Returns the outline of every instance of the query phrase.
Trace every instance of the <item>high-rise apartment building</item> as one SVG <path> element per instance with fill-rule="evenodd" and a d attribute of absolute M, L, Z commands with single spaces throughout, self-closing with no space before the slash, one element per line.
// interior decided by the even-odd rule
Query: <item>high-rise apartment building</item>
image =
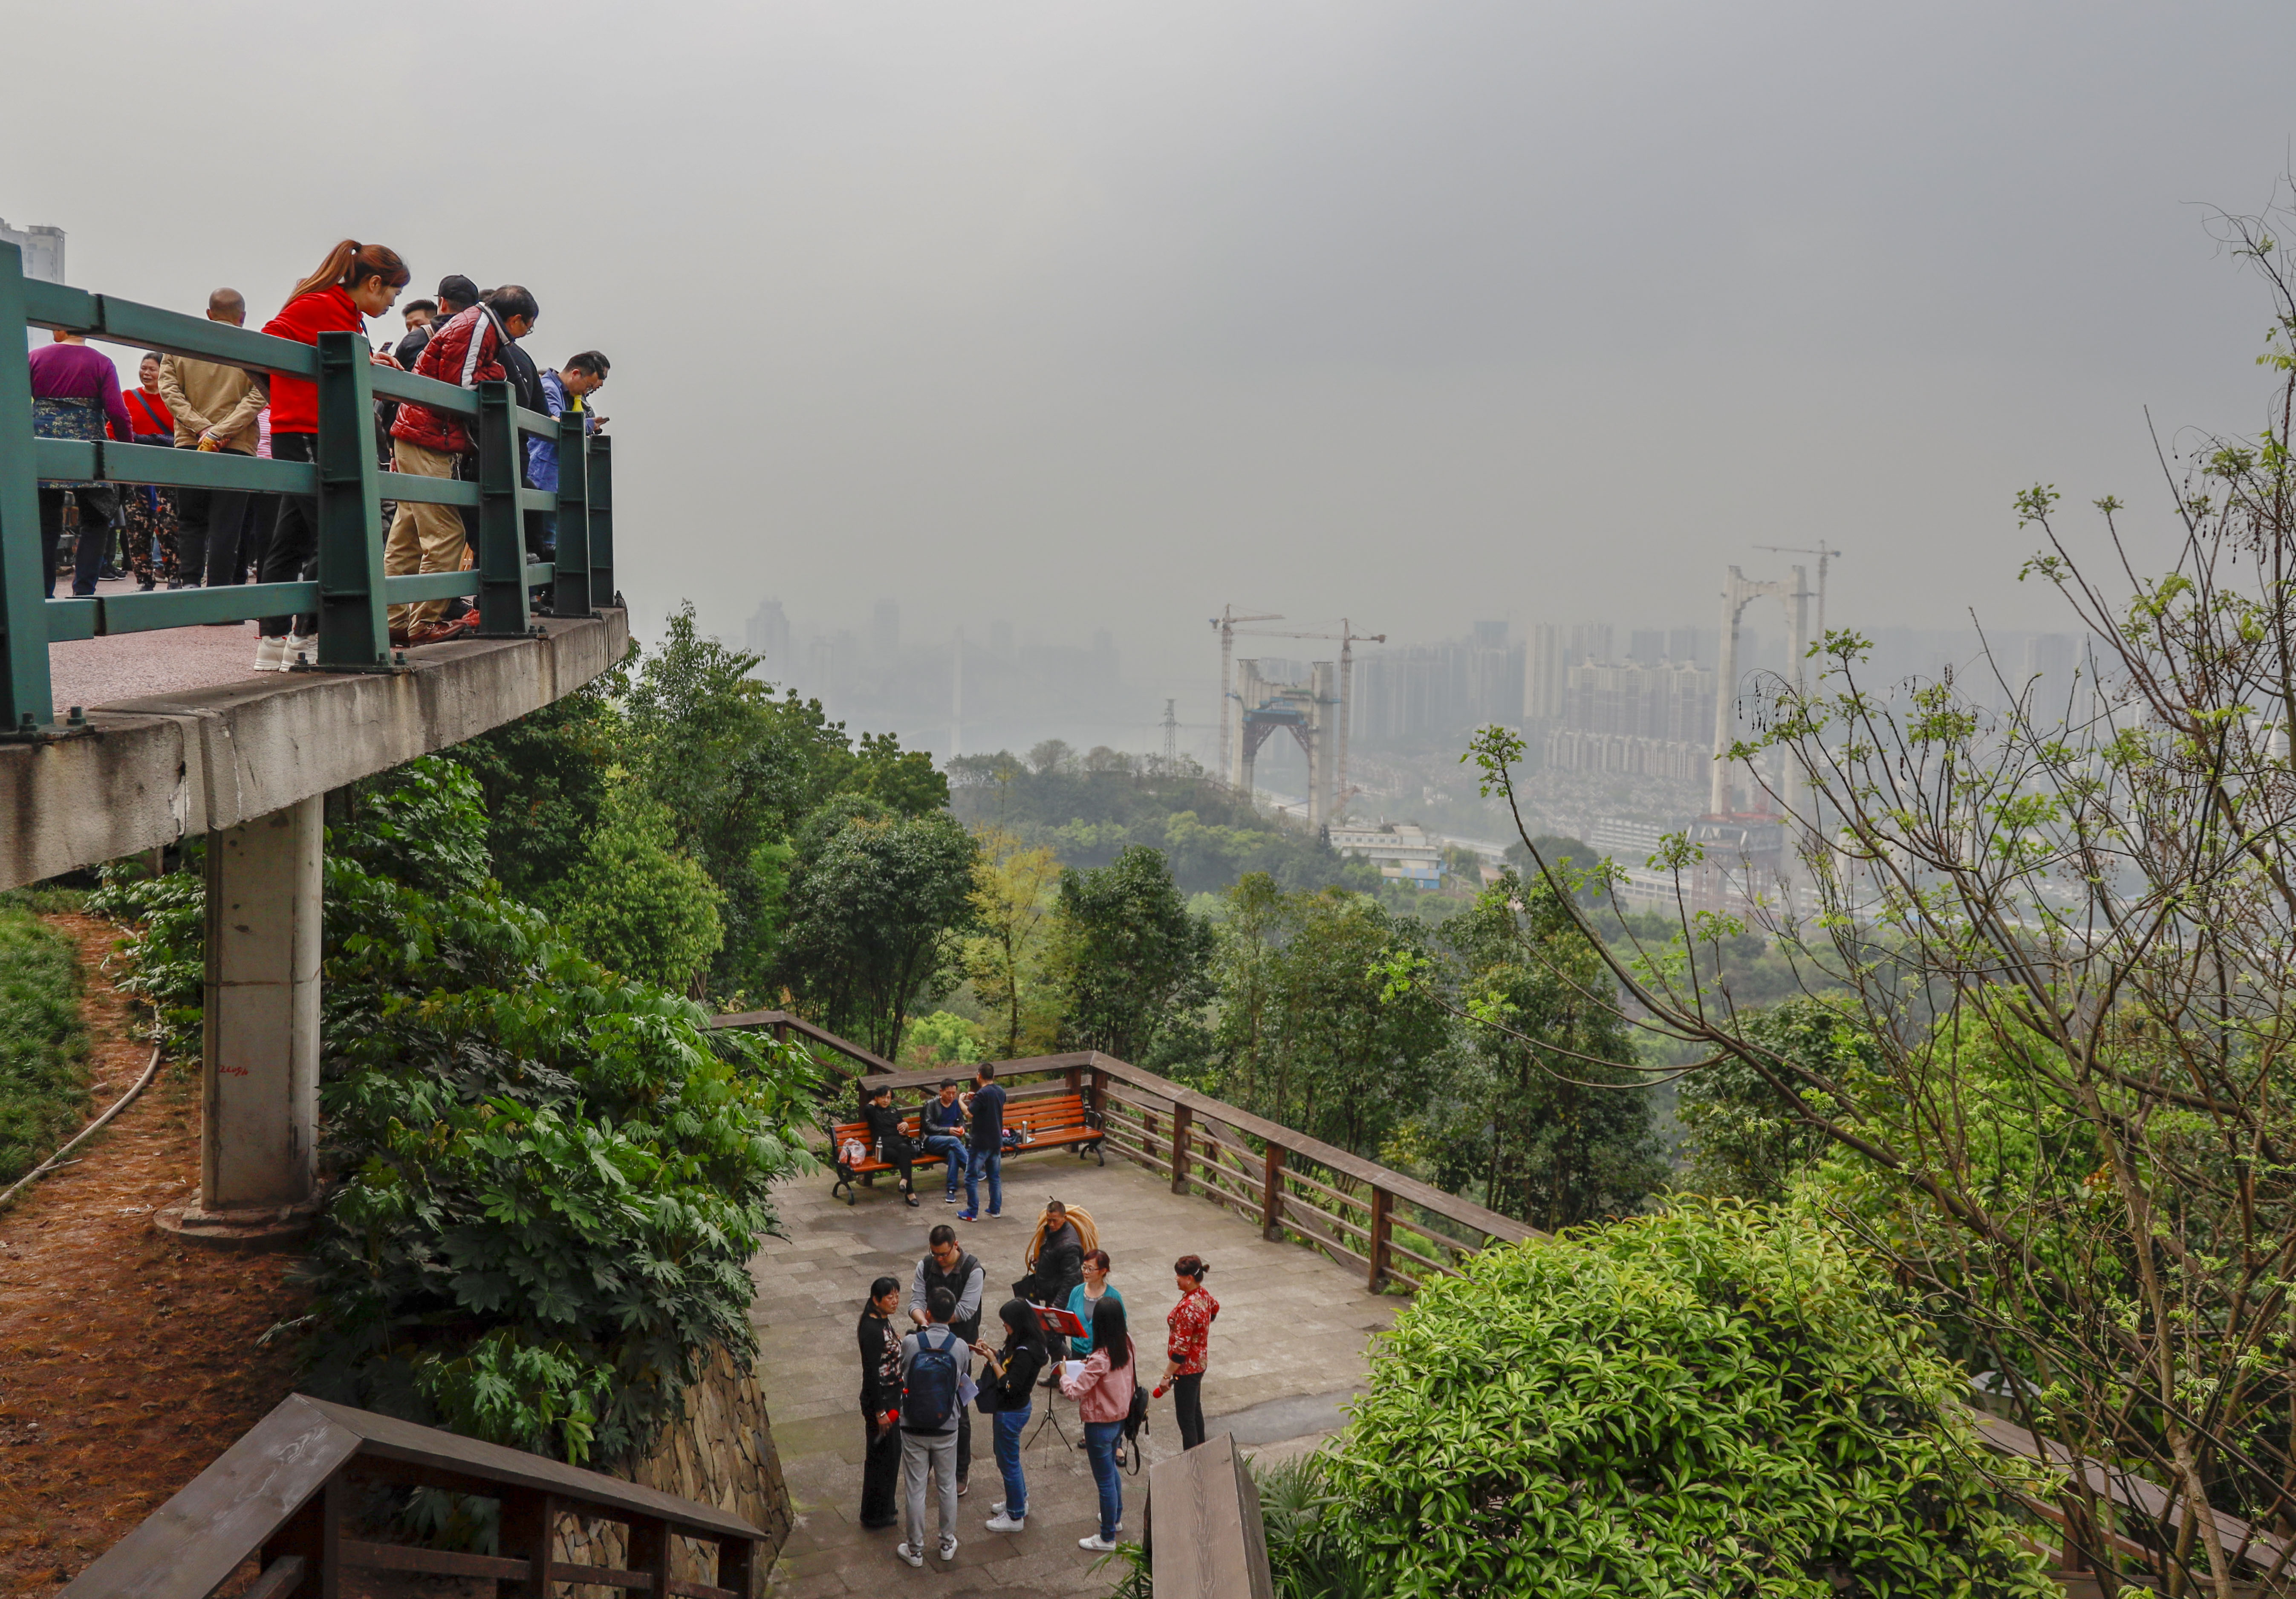
<path fill-rule="evenodd" d="M 745 626 L 744 648 L 763 659 L 765 676 L 771 680 L 787 681 L 798 665 L 791 653 L 791 637 L 790 621 L 780 600 L 764 599 Z"/>

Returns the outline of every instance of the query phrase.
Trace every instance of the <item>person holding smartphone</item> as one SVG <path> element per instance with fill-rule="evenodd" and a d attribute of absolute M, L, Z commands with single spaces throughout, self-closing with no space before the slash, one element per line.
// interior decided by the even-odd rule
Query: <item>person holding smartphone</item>
<path fill-rule="evenodd" d="M 1034 1383 L 1051 1358 L 1043 1328 L 1033 1307 L 1020 1298 L 1009 1299 L 998 1312 L 1006 1332 L 1002 1349 L 992 1349 L 986 1341 L 973 1344 L 974 1351 L 983 1358 L 991 1381 L 980 1385 L 980 1409 L 994 1415 L 994 1451 L 1005 1491 L 1004 1500 L 993 1506 L 987 1530 L 1013 1534 L 1025 1530 L 1029 1493 L 1021 1459 L 1021 1433 L 1031 1417 Z"/>

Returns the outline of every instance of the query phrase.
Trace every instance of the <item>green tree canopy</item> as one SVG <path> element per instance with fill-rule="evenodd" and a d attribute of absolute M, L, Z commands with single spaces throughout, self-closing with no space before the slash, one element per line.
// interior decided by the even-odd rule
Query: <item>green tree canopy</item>
<path fill-rule="evenodd" d="M 628 978 L 685 993 L 694 987 L 724 941 L 718 907 L 726 897 L 699 864 L 678 850 L 668 808 L 635 786 L 627 783 L 609 799 L 578 868 L 545 904 L 578 947 L 603 965 Z"/>
<path fill-rule="evenodd" d="M 1525 882 L 1511 868 L 1464 914 L 1446 924 L 1442 937 L 1458 960 L 1463 1009 L 1472 1017 L 1447 1105 L 1434 1117 L 1433 1160 L 1442 1184 L 1457 1192 L 1480 1188 L 1490 1207 L 1550 1231 L 1631 1210 L 1666 1177 L 1646 1077 L 1634 1070 L 1634 1041 L 1616 1006 L 1616 983 L 1542 875 Z"/>
<path fill-rule="evenodd" d="M 1053 960 L 1065 997 L 1062 1039 L 1071 1048 L 1100 1050 L 1128 1061 L 1144 1062 L 1155 1039 L 1177 1019 L 1201 1011 L 1210 996 L 1210 966 L 1212 936 L 1210 927 L 1189 912 L 1163 854 L 1152 849 L 1133 845 L 1105 867 L 1063 871 L 1059 886 Z"/>
<path fill-rule="evenodd" d="M 893 1059 L 911 1014 L 921 1001 L 939 1000 L 961 977 L 962 937 L 974 923 L 972 892 L 977 849 L 971 834 L 945 812 L 909 817 L 865 795 L 844 795 L 832 800 L 807 823 L 795 845 L 787 892 L 788 924 L 779 952 L 777 974 L 799 1006 L 832 1030 L 861 1041 L 874 1053 Z"/>

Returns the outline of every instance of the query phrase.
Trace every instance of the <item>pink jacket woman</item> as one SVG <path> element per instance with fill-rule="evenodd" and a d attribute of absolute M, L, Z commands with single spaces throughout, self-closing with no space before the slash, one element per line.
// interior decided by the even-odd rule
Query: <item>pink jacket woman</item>
<path fill-rule="evenodd" d="M 1136 1362 L 1129 1361 L 1121 1368 L 1111 1370 L 1108 1350 L 1097 1348 L 1075 1375 L 1062 1375 L 1060 1385 L 1064 1395 L 1078 1401 L 1081 1419 L 1087 1423 L 1120 1423 L 1128 1417 L 1135 1388 Z"/>

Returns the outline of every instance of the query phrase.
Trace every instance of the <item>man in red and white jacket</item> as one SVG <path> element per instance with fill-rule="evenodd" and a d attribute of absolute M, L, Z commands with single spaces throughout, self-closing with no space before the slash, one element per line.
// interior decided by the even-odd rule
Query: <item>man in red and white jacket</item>
<path fill-rule="evenodd" d="M 466 389 L 506 376 L 499 354 L 506 341 L 525 336 L 538 317 L 537 303 L 523 286 L 504 285 L 433 331 L 414 367 L 415 373 Z M 464 523 L 455 507 L 400 501 L 386 545 L 383 570 L 389 575 L 460 570 L 467 545 Z M 476 452 L 467 420 L 410 401 L 402 404 L 391 428 L 394 471 L 428 477 L 453 478 L 457 458 Z M 393 644 L 422 644 L 452 634 L 439 620 L 448 602 L 434 600 L 390 607 L 390 626 Z"/>

